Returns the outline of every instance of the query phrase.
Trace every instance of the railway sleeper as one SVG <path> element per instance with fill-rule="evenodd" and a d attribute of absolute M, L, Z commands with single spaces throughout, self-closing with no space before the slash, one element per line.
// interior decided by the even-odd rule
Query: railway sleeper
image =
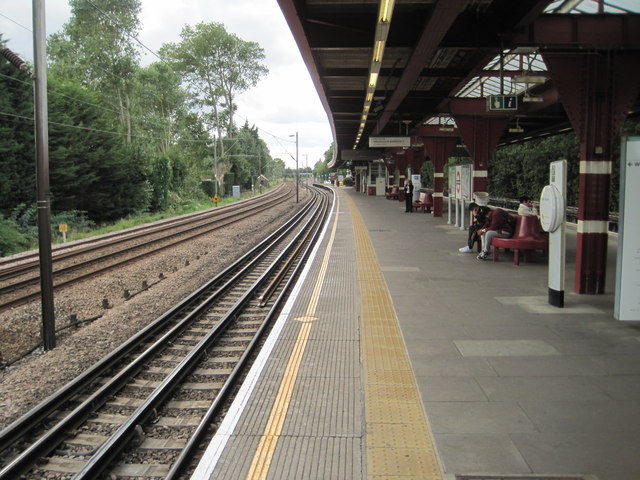
<path fill-rule="evenodd" d="M 141 477 L 164 478 L 169 474 L 170 465 L 160 464 L 120 464 L 112 471 L 117 478 L 137 478 Z"/>

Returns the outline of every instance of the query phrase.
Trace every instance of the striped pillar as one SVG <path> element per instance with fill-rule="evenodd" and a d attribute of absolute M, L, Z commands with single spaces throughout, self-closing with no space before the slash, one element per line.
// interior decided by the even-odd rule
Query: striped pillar
<path fill-rule="evenodd" d="M 473 162 L 472 192 L 480 191 L 484 192 L 488 191 L 488 166 L 489 160 L 494 151 L 496 146 L 506 127 L 508 122 L 508 117 L 483 117 L 475 115 L 454 114 L 455 120 L 466 147 L 472 158 Z"/>
<path fill-rule="evenodd" d="M 443 207 L 444 177 L 444 166 L 447 159 L 455 147 L 458 140 L 454 137 L 449 136 L 447 137 L 421 137 L 425 147 L 426 152 L 429 156 L 433 164 L 434 171 L 433 192 L 433 216 L 438 217 L 442 217 Z"/>
<path fill-rule="evenodd" d="M 629 52 L 603 51 L 598 53 L 590 51 L 574 53 L 543 53 L 544 60 L 557 87 L 560 98 L 580 143 L 580 159 L 578 205 L 578 225 L 574 292 L 582 294 L 603 294 L 605 290 L 607 255 L 609 200 L 613 138 L 618 134 L 629 109 L 640 91 L 640 66 L 636 54 Z"/>
<path fill-rule="evenodd" d="M 574 287 L 575 293 L 600 294 L 604 293 L 606 276 L 608 229 L 608 203 L 611 175 L 611 161 L 584 161 L 580 160 L 579 177 L 579 194 L 576 259 L 576 273 Z"/>

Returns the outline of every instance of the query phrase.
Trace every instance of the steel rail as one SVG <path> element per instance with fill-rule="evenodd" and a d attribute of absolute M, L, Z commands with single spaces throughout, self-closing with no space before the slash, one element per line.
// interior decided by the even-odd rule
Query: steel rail
<path fill-rule="evenodd" d="M 57 290 L 105 272 L 134 262 L 140 259 L 157 253 L 211 232 L 215 230 L 243 220 L 256 214 L 256 210 L 261 211 L 270 207 L 273 203 L 277 203 L 279 199 L 263 204 L 253 206 L 248 210 L 242 210 L 238 213 L 230 213 L 225 217 L 207 222 L 154 239 L 148 242 L 114 252 L 107 255 L 59 269 L 53 273 L 57 276 L 74 271 L 108 259 L 136 249 L 144 248 L 154 243 L 158 243 L 172 238 L 184 235 L 197 230 L 204 230 L 186 237 L 178 239 L 172 242 L 135 255 L 134 256 L 92 271 L 69 280 L 57 282 L 53 288 Z M 0 303 L 0 312 L 36 299 L 40 297 L 40 290 Z M 39 276 L 0 288 L 0 294 L 9 292 L 35 284 L 39 281 Z M 101 246 L 106 249 L 113 244 Z"/>
<path fill-rule="evenodd" d="M 101 445 L 83 468 L 74 476 L 74 480 L 92 480 L 102 473 L 117 457 L 135 435 L 136 427 L 142 424 L 152 414 L 180 383 L 184 377 L 191 373 L 214 340 L 221 334 L 255 294 L 275 271 L 280 270 L 280 265 L 283 261 L 288 262 L 292 253 L 297 254 L 302 250 L 298 248 L 301 241 L 305 242 L 309 237 L 309 224 L 313 223 L 317 225 L 317 215 L 313 215 L 307 223 L 296 236 L 272 262 L 267 269 L 237 301 L 221 319 L 186 356 L 125 422 Z M 248 358 L 245 354 L 243 358 L 245 362 Z"/>
<path fill-rule="evenodd" d="M 293 194 L 290 192 L 279 191 L 275 194 L 254 197 L 248 201 L 235 203 L 223 208 L 210 210 L 193 214 L 186 218 L 182 217 L 151 226 L 142 226 L 110 234 L 109 238 L 102 237 L 99 242 L 92 240 L 87 240 L 88 246 L 70 249 L 67 245 L 58 248 L 59 252 L 52 257 L 54 264 L 66 259 L 105 249 L 124 243 L 147 237 L 170 229 L 174 229 L 199 222 L 203 225 L 233 216 L 237 211 L 248 212 L 262 208 L 266 205 L 274 205 Z M 38 254 L 34 253 L 27 257 L 37 259 L 4 268 L 0 267 L 0 281 L 4 281 L 14 277 L 27 274 L 32 270 L 37 269 L 39 265 Z M 153 241 L 160 241 L 165 237 L 161 237 Z M 25 256 L 19 260 L 24 260 Z"/>
<path fill-rule="evenodd" d="M 309 236 L 309 240 L 300 255 L 300 261 L 293 268 L 289 278 L 272 305 L 265 321 L 245 351 L 241 359 L 230 374 L 229 378 L 221 388 L 217 396 L 201 420 L 179 455 L 174 462 L 164 480 L 177 480 L 185 471 L 202 442 L 214 419 L 219 414 L 242 372 L 241 364 L 244 364 L 256 348 L 261 337 L 274 316 L 280 311 L 280 307 L 287 298 L 289 292 L 293 286 L 312 251 L 321 234 L 322 227 L 328 218 L 332 205 L 327 205 L 323 217 L 317 222 L 317 226 Z M 335 192 L 329 190 L 333 196 L 335 199 Z"/>
<path fill-rule="evenodd" d="M 171 318 L 193 307 L 194 302 L 206 292 L 216 285 L 220 284 L 223 279 L 257 256 L 273 242 L 291 230 L 306 214 L 310 206 L 309 202 L 278 231 L 274 233 L 258 244 L 228 267 L 182 301 L 170 309 L 80 375 L 9 425 L 0 432 L 0 452 L 4 451 L 35 428 L 54 411 L 77 394 L 89 383 L 102 375 L 120 361 L 125 356 L 140 346 L 149 336 L 158 334 L 167 324 Z"/>
<path fill-rule="evenodd" d="M 204 217 L 220 215 L 232 210 L 239 209 L 253 203 L 258 203 L 269 198 L 281 199 L 292 195 L 292 193 L 283 191 L 283 183 L 273 190 L 260 195 L 236 202 L 220 208 L 212 208 L 179 216 L 153 222 L 153 226 L 146 224 L 136 226 L 122 230 L 113 232 L 67 244 L 59 244 L 51 246 L 54 252 L 54 262 L 59 258 L 65 258 L 69 254 L 80 251 L 84 253 L 103 248 L 106 243 L 115 238 L 125 237 L 124 241 L 137 236 L 143 236 L 168 228 L 195 221 L 200 217 Z M 6 272 L 13 271 L 14 267 L 3 267 L 3 265 L 38 257 L 39 253 L 36 251 L 24 254 L 17 260 L 10 257 L 0 258 L 0 279 L 4 279 Z M 38 264 L 38 259 L 33 262 L 28 262 L 32 267 Z M 85 247 L 74 248 L 78 245 L 89 244 Z M 24 264 L 20 264 L 15 267 L 17 269 Z"/>
<path fill-rule="evenodd" d="M 34 460 L 50 453 L 59 443 L 65 432 L 80 425 L 88 413 L 105 403 L 112 394 L 124 386 L 129 378 L 140 370 L 145 362 L 160 349 L 165 347 L 168 340 L 184 329 L 187 324 L 233 284 L 243 277 L 248 269 L 263 257 L 296 225 L 292 222 L 286 230 L 266 244 L 262 242 L 263 248 L 256 252 L 254 256 L 227 280 L 225 284 L 201 302 L 182 320 L 142 353 L 136 360 L 132 361 L 121 371 L 98 390 L 92 394 L 69 414 L 24 451 L 0 472 L 0 479 L 12 479 L 28 470 Z M 165 397 L 167 393 L 157 392 L 153 401 L 154 405 Z M 200 354 L 194 354 L 186 364 L 192 364 L 207 348 L 203 348 Z M 168 382 L 164 381 L 163 385 L 171 385 L 184 375 L 177 373 L 173 380 Z M 131 432 L 125 429 L 125 435 L 119 439 L 118 444 L 125 444 L 124 440 Z M 207 344 L 215 338 L 218 334 L 209 334 Z M 215 327 L 214 331 L 219 333 L 219 328 Z M 145 411 L 143 415 L 147 415 L 150 411 Z M 304 218 L 299 215 L 298 220 Z M 233 314 L 226 317 L 233 318 Z M 108 449 L 107 454 L 112 452 Z"/>

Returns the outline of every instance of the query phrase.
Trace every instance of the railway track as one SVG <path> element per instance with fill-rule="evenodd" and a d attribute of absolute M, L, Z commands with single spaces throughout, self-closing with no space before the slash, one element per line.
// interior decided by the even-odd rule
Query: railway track
<path fill-rule="evenodd" d="M 229 396 L 280 308 L 297 273 L 319 235 L 330 211 L 330 193 L 323 189 L 313 189 L 313 199 L 288 223 L 202 287 L 71 382 L 0 432 L 0 480 L 41 478 L 82 479 L 111 478 L 177 478 L 196 464 L 201 444 L 211 435 L 224 402 Z"/>
<path fill-rule="evenodd" d="M 134 262 L 173 247 L 262 212 L 271 207 L 290 198 L 294 193 L 284 186 L 269 193 L 218 209 L 213 209 L 159 222 L 151 226 L 143 226 L 101 237 L 100 241 L 88 240 L 82 244 L 77 244 L 72 248 L 58 246 L 53 255 L 54 275 L 54 290 L 62 288 Z M 40 298 L 40 284 L 39 263 L 36 252 L 32 254 L 21 257 L 19 263 L 4 261 L 0 266 L 0 312 L 36 299 Z"/>

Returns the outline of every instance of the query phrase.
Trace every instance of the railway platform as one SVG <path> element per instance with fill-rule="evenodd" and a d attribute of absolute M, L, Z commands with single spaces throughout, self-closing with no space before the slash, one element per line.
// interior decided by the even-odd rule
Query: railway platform
<path fill-rule="evenodd" d="M 640 322 L 618 322 L 613 318 L 616 250 L 616 237 L 609 238 L 607 294 L 594 296 L 572 294 L 576 232 L 568 227 L 565 308 L 550 307 L 547 301 L 547 257 L 539 252 L 529 262 L 514 266 L 508 253 L 498 262 L 476 260 L 476 255 L 457 252 L 466 243 L 466 232 L 426 213 L 404 213 L 404 203 L 355 193 L 352 188 L 336 188 L 336 205 L 322 240 L 233 405 L 192 477 L 196 479 L 271 479 L 632 480 L 640 478 Z"/>

